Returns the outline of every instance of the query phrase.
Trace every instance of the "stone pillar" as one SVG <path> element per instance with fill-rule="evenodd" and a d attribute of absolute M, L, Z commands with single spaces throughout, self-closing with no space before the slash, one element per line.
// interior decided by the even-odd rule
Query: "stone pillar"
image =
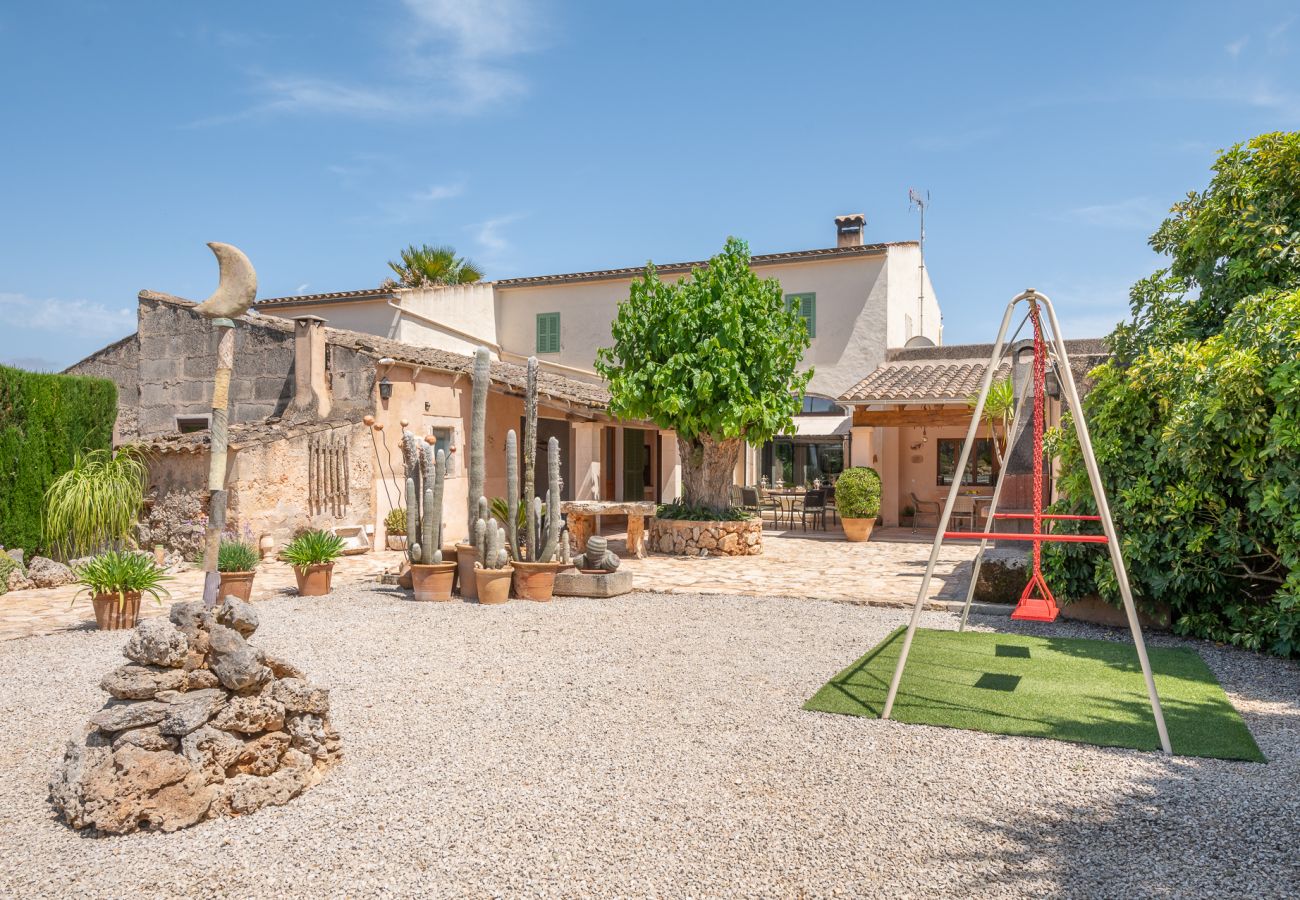
<path fill-rule="evenodd" d="M 600 443 L 601 429 L 596 423 L 578 423 L 573 426 L 573 438 L 571 442 L 573 500 L 590 500 L 607 499 L 600 497 L 601 483 L 600 452 Z"/>
<path fill-rule="evenodd" d="M 658 502 L 665 503 L 671 503 L 681 497 L 681 464 L 677 437 L 674 431 L 660 431 L 662 451 L 660 462 L 660 479 L 662 486 L 662 494 Z"/>
<path fill-rule="evenodd" d="M 884 437 L 878 452 L 881 463 L 879 470 L 882 480 L 882 506 L 881 513 L 885 527 L 897 527 L 899 523 L 899 512 L 902 506 L 911 501 L 908 495 L 908 486 L 902 484 L 901 429 L 897 427 L 883 428 Z"/>

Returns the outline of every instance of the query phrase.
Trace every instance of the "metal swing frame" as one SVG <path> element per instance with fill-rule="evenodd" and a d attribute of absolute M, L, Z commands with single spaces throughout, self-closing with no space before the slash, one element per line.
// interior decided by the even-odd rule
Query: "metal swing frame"
<path fill-rule="evenodd" d="M 1090 542 L 1106 542 L 1115 572 L 1127 619 L 1144 677 L 1163 753 L 1173 753 L 1117 535 L 1070 366 L 1065 345 L 1051 299 L 1031 288 L 1015 296 L 1007 305 L 982 382 L 955 472 L 964 472 L 981 422 L 984 406 L 1004 349 L 1004 341 L 1016 307 L 1023 302 L 1029 304 L 1031 315 L 1038 304 L 1047 312 L 1051 338 L 1047 349 L 1055 359 L 1059 381 L 1069 407 L 1098 513 L 1094 518 L 1100 522 L 1105 536 L 1065 535 L 1039 535 L 1039 540 L 1086 539 Z M 887 695 L 881 718 L 886 720 L 890 718 L 934 571 L 961 484 L 960 478 L 954 478 L 941 514 L 930 555 Z M 964 631 L 973 599 L 976 582 L 988 541 L 1005 537 L 992 531 L 1004 479 L 998 479 L 975 561 L 959 628 Z M 1012 435 L 1020 419 L 1025 398 L 1029 392 L 1024 390 L 1018 402 L 1012 425 Z"/>

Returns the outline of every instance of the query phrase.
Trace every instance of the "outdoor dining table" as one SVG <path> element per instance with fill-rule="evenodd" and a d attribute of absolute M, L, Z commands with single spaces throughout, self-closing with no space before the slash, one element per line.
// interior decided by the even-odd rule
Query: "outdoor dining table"
<path fill-rule="evenodd" d="M 784 513 L 789 523 L 789 527 L 793 528 L 795 507 L 795 500 L 805 497 L 807 489 L 787 488 L 782 489 L 767 489 L 767 494 L 775 498 L 781 507 L 775 524 L 779 526 L 780 522 L 780 514 Z"/>

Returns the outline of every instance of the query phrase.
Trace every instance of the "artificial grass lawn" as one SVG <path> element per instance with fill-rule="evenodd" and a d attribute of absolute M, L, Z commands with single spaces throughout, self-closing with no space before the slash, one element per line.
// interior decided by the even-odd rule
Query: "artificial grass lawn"
<path fill-rule="evenodd" d="M 1082 639 L 917 629 L 891 717 L 898 721 L 1145 750 L 1159 750 L 1159 741 L 1135 648 L 1129 643 Z M 1200 656 L 1190 649 L 1148 648 L 1173 750 L 1176 754 L 1265 762 L 1264 758 L 1242 719 Z M 906 631 L 901 628 L 823 687 L 803 707 L 810 710 L 879 718 Z"/>

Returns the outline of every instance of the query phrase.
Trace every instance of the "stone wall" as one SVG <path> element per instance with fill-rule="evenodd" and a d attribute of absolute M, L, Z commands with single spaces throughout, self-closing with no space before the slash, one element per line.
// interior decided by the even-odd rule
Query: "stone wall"
<path fill-rule="evenodd" d="M 693 556 L 699 556 L 702 550 L 713 556 L 734 556 L 757 555 L 762 552 L 762 520 L 756 517 L 740 521 L 703 521 L 652 519 L 648 545 L 651 550 L 667 554 Z"/>
<path fill-rule="evenodd" d="M 66 370 L 67 374 L 104 378 L 115 382 L 118 392 L 118 413 L 114 430 L 114 446 L 129 442 L 138 436 L 139 381 L 138 377 L 139 351 L 138 335 L 133 334 L 109 345 Z"/>

